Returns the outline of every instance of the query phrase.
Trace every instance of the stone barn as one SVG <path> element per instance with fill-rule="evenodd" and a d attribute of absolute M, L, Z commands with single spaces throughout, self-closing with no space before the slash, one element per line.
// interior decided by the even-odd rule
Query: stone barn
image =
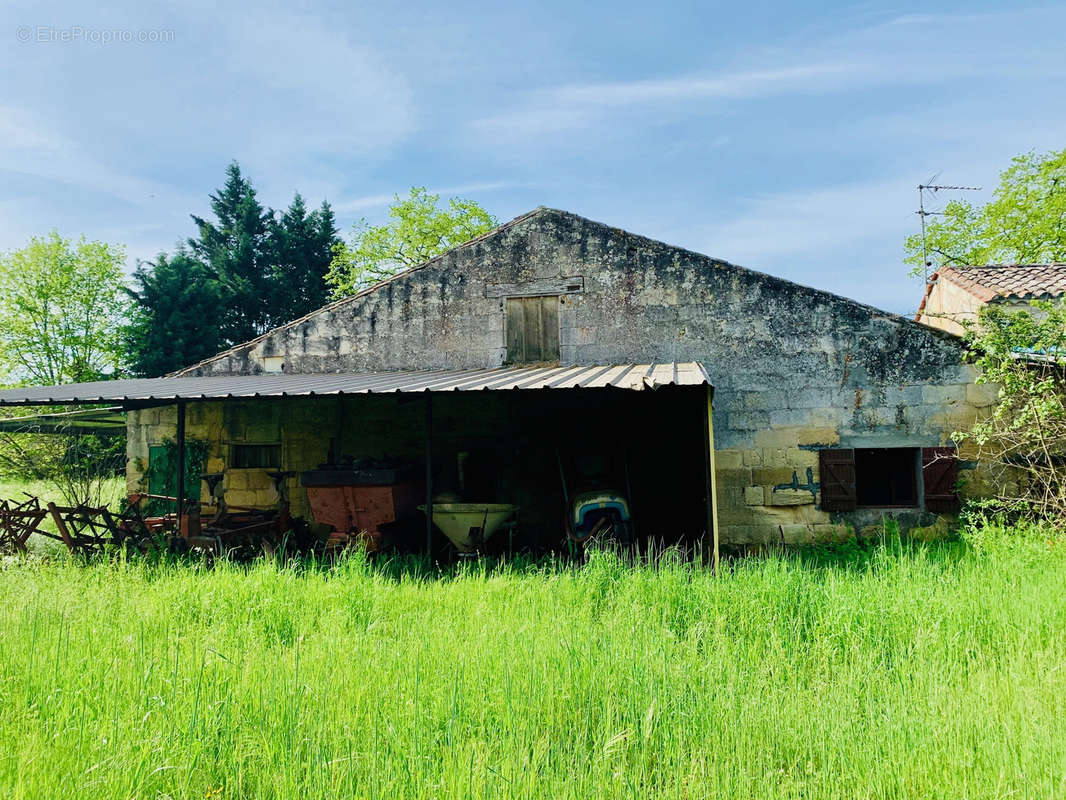
<path fill-rule="evenodd" d="M 517 505 L 511 545 L 552 548 L 564 541 L 571 498 L 594 479 L 626 499 L 638 536 L 691 542 L 717 536 L 726 548 L 841 540 L 892 518 L 904 530 L 941 531 L 971 482 L 973 464 L 957 458 L 951 433 L 972 421 L 995 393 L 975 383 L 958 337 L 884 311 L 557 210 L 541 207 L 443 255 L 166 378 L 97 384 L 104 389 L 0 393 L 0 402 L 117 402 L 128 410 L 128 488 L 142 491 L 166 440 L 176 437 L 180 413 L 186 438 L 200 443 L 206 480 L 199 486 L 204 501 L 267 507 L 285 500 L 294 514 L 312 520 L 322 473 L 344 466 L 396 470 L 409 485 L 408 512 L 426 496 Z"/>

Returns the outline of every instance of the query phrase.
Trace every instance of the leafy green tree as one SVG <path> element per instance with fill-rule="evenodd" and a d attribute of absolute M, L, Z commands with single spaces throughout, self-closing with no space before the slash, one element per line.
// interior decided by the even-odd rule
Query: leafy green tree
<path fill-rule="evenodd" d="M 269 246 L 271 270 L 268 303 L 267 324 L 272 327 L 304 315 L 325 305 L 329 298 L 325 277 L 332 261 L 334 248 L 341 243 L 332 209 L 327 202 L 323 202 L 320 208 L 309 212 L 302 196 L 298 192 L 287 210 L 278 217 L 272 217 L 269 228 Z"/>
<path fill-rule="evenodd" d="M 259 202 L 251 184 L 242 174 L 238 163 L 228 165 L 224 187 L 210 197 L 214 222 L 193 214 L 199 236 L 188 240 L 192 253 L 208 267 L 220 287 L 221 313 L 214 315 L 223 343 L 230 346 L 254 338 L 266 330 L 268 321 L 267 299 L 271 277 L 268 236 L 271 215 Z"/>
<path fill-rule="evenodd" d="M 123 269 L 125 254 L 121 246 L 81 238 L 74 242 L 53 231 L 45 237 L 34 237 L 26 247 L 0 256 L 0 368 L 7 382 L 49 385 L 100 379 L 119 370 L 123 359 L 121 328 L 128 307 Z"/>
<path fill-rule="evenodd" d="M 429 194 L 424 187 L 413 187 L 407 198 L 396 197 L 389 211 L 389 223 L 371 227 L 364 218 L 353 227 L 352 241 L 335 247 L 333 262 L 326 278 L 334 297 L 346 296 L 406 269 L 420 264 L 497 226 L 499 221 L 474 201 L 452 198 L 444 208 L 439 206 L 439 195 Z"/>
<path fill-rule="evenodd" d="M 83 238 L 73 242 L 53 231 L 45 237 L 34 237 L 25 248 L 0 256 L 0 374 L 7 383 L 50 385 L 104 379 L 120 371 L 124 359 L 121 332 L 129 304 L 124 291 L 124 248 Z M 51 481 L 68 503 L 99 503 L 104 479 L 112 474 L 123 445 L 120 440 L 72 431 L 68 436 L 42 435 L 30 424 L 21 432 L 0 432 L 0 472 Z M 8 417 L 25 416 L 23 412 L 3 413 Z"/>
<path fill-rule="evenodd" d="M 173 255 L 160 254 L 154 262 L 141 263 L 133 274 L 133 287 L 128 291 L 135 304 L 125 336 L 130 368 L 136 374 L 149 377 L 164 375 L 212 356 L 223 348 L 216 315 L 221 305 L 221 288 L 207 267 L 186 250 L 181 249 Z"/>
<path fill-rule="evenodd" d="M 959 441 L 975 444 L 980 465 L 995 476 L 989 483 L 999 493 L 994 501 L 1001 509 L 1053 519 L 1061 523 L 1066 521 L 1066 373 L 1062 367 L 1066 356 L 1066 302 L 1033 301 L 1033 310 L 1013 310 L 992 304 L 980 310 L 977 323 L 967 330 L 969 357 L 982 370 L 976 382 L 998 387 L 998 401 L 969 430 L 953 435 Z"/>
<path fill-rule="evenodd" d="M 1000 174 L 1000 183 L 991 201 L 979 207 L 964 201 L 951 201 L 942 214 L 927 225 L 927 250 L 931 264 L 979 265 L 997 263 L 1045 263 L 1066 260 L 1066 149 L 1045 154 L 1027 153 L 1014 158 L 1010 167 Z M 924 272 L 921 234 L 915 234 L 906 239 L 906 262 L 915 266 L 912 274 L 919 275 Z"/>

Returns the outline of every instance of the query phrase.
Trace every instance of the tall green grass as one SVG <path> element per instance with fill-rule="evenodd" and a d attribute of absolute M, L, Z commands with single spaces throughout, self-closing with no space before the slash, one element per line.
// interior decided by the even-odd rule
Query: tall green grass
<path fill-rule="evenodd" d="M 336 568 L 217 565 L 211 570 L 178 564 L 8 562 L 0 578 L 0 798 L 652 798 L 1049 798 L 1066 796 L 1066 558 L 1007 548 L 978 557 L 961 545 L 879 548 L 839 558 L 773 557 L 731 564 L 717 579 L 699 566 L 666 557 L 654 566 L 633 566 L 600 552 L 585 566 L 471 566 L 437 575 L 408 562 L 371 566 L 356 557 Z"/>

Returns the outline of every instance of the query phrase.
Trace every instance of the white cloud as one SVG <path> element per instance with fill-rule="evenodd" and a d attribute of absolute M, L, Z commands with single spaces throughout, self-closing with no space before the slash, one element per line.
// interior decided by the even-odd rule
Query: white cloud
<path fill-rule="evenodd" d="M 941 169 L 941 183 L 984 186 L 981 193 L 946 192 L 930 201 L 927 195 L 927 208 L 940 208 L 949 199 L 960 197 L 978 203 L 988 198 L 1012 155 L 1032 147 L 1051 147 L 1056 133 L 1066 122 L 1065 112 L 1033 126 L 1024 117 L 994 127 L 987 135 L 961 140 L 951 134 L 953 120 L 938 119 L 935 111 L 914 121 L 910 136 L 929 137 L 921 158 L 903 169 L 883 168 L 869 179 L 834 183 L 812 183 L 809 188 L 764 192 L 737 200 L 729 217 L 690 226 L 675 237 L 694 249 L 736 263 L 859 299 L 882 308 L 903 312 L 913 311 L 921 297 L 902 262 L 905 238 L 919 231 L 916 186 Z M 856 130 L 840 131 L 842 138 L 874 133 L 875 126 L 864 120 Z M 886 142 L 907 132 L 887 122 L 881 134 Z M 912 153 L 913 142 L 901 138 L 899 143 Z"/>
<path fill-rule="evenodd" d="M 249 9 L 201 1 L 167 10 L 121 1 L 85 17 L 81 9 L 56 7 L 46 14 L 28 5 L 15 22 L 63 25 L 75 22 L 114 27 L 174 30 L 174 41 L 149 48 L 132 45 L 25 44 L 0 48 L 0 71 L 16 77 L 0 88 L 0 202 L 22 197 L 16 219 L 7 220 L 0 248 L 22 246 L 27 235 L 52 228 L 130 243 L 130 254 L 143 257 L 192 233 L 188 214 L 207 212 L 207 193 L 222 182 L 225 163 L 237 158 L 267 204 L 284 207 L 297 189 L 315 205 L 323 197 L 339 197 L 360 175 L 388 158 L 418 127 L 411 87 L 401 68 L 378 55 L 371 34 L 352 25 L 334 24 L 322 14 L 298 14 L 284 7 Z"/>
<path fill-rule="evenodd" d="M 405 75 L 376 55 L 368 45 L 352 40 L 343 29 L 327 26 L 311 15 L 276 10 L 257 14 L 251 25 L 244 10 L 223 19 L 220 29 L 225 39 L 223 69 L 240 81 L 250 79 L 254 84 L 232 98 L 249 113 L 248 122 L 258 122 L 250 139 L 252 149 L 266 156 L 305 157 L 310 153 L 351 155 L 388 149 L 414 132 L 417 124 L 412 92 Z M 224 103 L 230 96 L 216 98 Z"/>
<path fill-rule="evenodd" d="M 773 69 L 727 72 L 710 75 L 688 75 L 669 78 L 607 83 L 574 84 L 532 92 L 514 109 L 476 120 L 472 124 L 474 128 L 494 135 L 507 134 L 527 136 L 571 130 L 602 119 L 604 112 L 640 105 L 671 104 L 701 100 L 733 100 L 836 87 L 858 80 L 858 65 L 843 63 L 814 63 Z"/>
<path fill-rule="evenodd" d="M 853 91 L 868 94 L 883 88 L 947 85 L 960 80 L 974 81 L 983 76 L 1034 76 L 1042 80 L 1057 75 L 1066 76 L 1066 60 L 1053 48 L 1036 46 L 1021 49 L 1005 46 L 997 36 L 1002 27 L 1049 16 L 1045 9 L 975 15 L 918 15 L 901 17 L 866 27 L 784 45 L 751 48 L 747 57 L 732 68 L 701 74 L 687 74 L 626 81 L 578 83 L 534 89 L 518 97 L 509 109 L 473 120 L 469 127 L 479 135 L 478 144 L 495 141 L 500 148 L 511 148 L 516 140 L 532 140 L 545 135 L 602 130 L 607 133 L 621 124 L 628 126 L 643 124 L 637 112 L 645 111 L 650 120 L 732 110 L 741 102 L 780 97 L 843 94 Z M 1061 15 L 1052 15 L 1044 21 L 1049 31 Z"/>
<path fill-rule="evenodd" d="M 812 254 L 823 248 L 851 245 L 887 232 L 900 232 L 909 224 L 907 209 L 916 202 L 914 187 L 917 182 L 899 178 L 813 188 L 809 190 L 759 194 L 743 202 L 741 213 L 734 218 L 705 225 L 692 235 L 701 243 L 698 249 L 736 263 L 753 266 L 793 254 Z"/>
<path fill-rule="evenodd" d="M 764 191 L 737 199 L 732 216 L 691 227 L 689 237 L 701 251 L 749 266 L 787 270 L 789 257 L 816 258 L 821 251 L 853 249 L 857 257 L 869 261 L 868 251 L 858 245 L 879 239 L 895 243 L 887 262 L 901 264 L 904 237 L 917 231 L 917 185 L 939 171 L 941 183 L 984 186 L 983 192 L 971 194 L 949 193 L 933 199 L 933 208 L 956 196 L 975 202 L 987 200 L 1012 156 L 1031 148 L 1052 148 L 1066 121 L 1066 108 L 1034 124 L 1026 117 L 1000 121 L 981 136 L 958 137 L 960 107 L 945 115 L 940 108 L 906 119 L 895 116 L 875 117 L 855 121 L 855 126 L 837 131 L 841 141 L 864 141 L 878 148 L 902 147 L 910 162 L 901 166 L 898 156 L 880 160 L 870 176 L 861 180 L 826 182 L 810 181 L 805 188 L 782 191 Z M 925 144 L 916 154 L 914 147 Z"/>
<path fill-rule="evenodd" d="M 727 73 L 709 76 L 685 76 L 667 79 L 566 86 L 552 92 L 559 102 L 608 106 L 621 106 L 665 100 L 683 100 L 703 98 L 743 98 L 803 88 L 815 81 L 823 81 L 847 75 L 851 70 L 851 65 L 826 63 L 792 66 L 786 68 Z"/>

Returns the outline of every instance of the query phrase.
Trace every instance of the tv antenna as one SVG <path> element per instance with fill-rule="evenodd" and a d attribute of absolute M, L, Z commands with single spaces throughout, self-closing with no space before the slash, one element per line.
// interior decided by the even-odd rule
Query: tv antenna
<path fill-rule="evenodd" d="M 956 191 L 981 191 L 982 187 L 964 186 L 940 185 L 933 183 L 939 175 L 939 173 L 929 179 L 929 183 L 917 185 L 919 196 L 919 208 L 916 213 L 920 216 L 922 247 L 922 259 L 925 282 L 929 282 L 929 269 L 931 265 L 927 255 L 926 216 L 943 215 L 943 211 L 927 211 L 924 207 L 924 195 L 927 190 L 933 193 L 950 190 Z"/>

